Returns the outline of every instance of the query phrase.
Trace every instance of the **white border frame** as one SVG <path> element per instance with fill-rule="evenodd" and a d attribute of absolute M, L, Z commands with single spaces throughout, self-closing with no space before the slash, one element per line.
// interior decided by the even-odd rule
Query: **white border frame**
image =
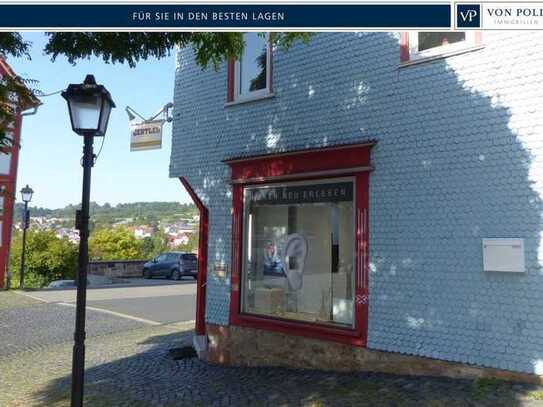
<path fill-rule="evenodd" d="M 453 53 L 459 52 L 470 49 L 476 46 L 476 31 L 461 31 L 465 33 L 465 40 L 451 44 L 435 47 L 422 51 L 418 51 L 418 33 L 424 31 L 409 31 L 409 61 L 415 61 L 417 60 L 435 57 L 439 57 Z M 445 31 L 449 33 L 453 31 Z"/>
<path fill-rule="evenodd" d="M 234 98 L 233 103 L 240 103 L 267 97 L 272 93 L 271 88 L 272 62 L 271 60 L 273 55 L 270 37 L 270 32 L 265 32 L 266 36 L 267 46 L 266 75 L 266 87 L 262 89 L 250 92 L 249 94 L 242 94 L 240 90 L 240 76 L 241 72 L 240 59 L 235 60 L 234 73 Z"/>

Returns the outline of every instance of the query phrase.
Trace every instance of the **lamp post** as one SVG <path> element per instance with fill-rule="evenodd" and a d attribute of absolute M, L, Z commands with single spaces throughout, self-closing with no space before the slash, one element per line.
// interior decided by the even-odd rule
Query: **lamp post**
<path fill-rule="evenodd" d="M 76 212 L 76 228 L 79 229 L 80 237 L 78 265 L 76 315 L 72 367 L 72 384 L 71 407 L 79 407 L 83 405 L 85 347 L 85 315 L 88 257 L 89 213 L 91 170 L 94 164 L 93 141 L 95 136 L 104 137 L 106 132 L 111 110 L 115 105 L 109 93 L 104 86 L 97 84 L 93 75 L 87 75 L 82 84 L 70 84 L 66 90 L 62 93 L 62 97 L 67 101 L 72 130 L 84 138 L 83 156 L 82 160 L 83 176 L 82 196 L 81 209 Z"/>
<path fill-rule="evenodd" d="M 22 222 L 23 231 L 22 246 L 21 258 L 20 269 L 20 281 L 19 288 L 24 289 L 25 258 L 26 246 L 26 232 L 29 226 L 30 215 L 28 207 L 28 203 L 31 201 L 32 197 L 34 191 L 27 185 L 20 190 L 22 200 L 24 203 L 24 208 Z"/>

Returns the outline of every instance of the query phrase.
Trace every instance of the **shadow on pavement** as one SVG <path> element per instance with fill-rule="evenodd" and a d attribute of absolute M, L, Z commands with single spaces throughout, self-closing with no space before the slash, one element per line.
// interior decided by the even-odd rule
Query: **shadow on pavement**
<path fill-rule="evenodd" d="M 137 343 L 137 351 L 132 356 L 93 365 L 86 370 L 86 405 L 97 406 L 204 406 L 221 405 L 244 406 L 266 405 L 273 406 L 434 406 L 507 406 L 522 405 L 528 396 L 540 393 L 535 386 L 491 380 L 472 381 L 430 377 L 411 377 L 362 372 L 344 373 L 264 367 L 233 367 L 212 365 L 194 358 L 173 361 L 169 354 L 171 348 L 187 345 L 193 333 L 171 333 L 164 335 L 155 335 Z M 69 404 L 70 390 L 70 376 L 52 381 L 42 390 L 33 395 L 39 406 L 63 406 Z"/>

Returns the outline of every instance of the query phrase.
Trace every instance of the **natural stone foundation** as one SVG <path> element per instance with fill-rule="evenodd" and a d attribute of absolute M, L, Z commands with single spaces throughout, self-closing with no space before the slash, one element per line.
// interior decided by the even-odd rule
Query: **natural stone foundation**
<path fill-rule="evenodd" d="M 119 260 L 117 261 L 93 261 L 89 262 L 89 274 L 94 275 L 103 276 L 111 278 L 136 277 L 142 277 L 143 265 L 149 260 Z"/>
<path fill-rule="evenodd" d="M 233 326 L 223 326 L 207 324 L 207 332 L 209 340 L 208 354 L 207 358 L 210 363 L 244 366 L 280 366 L 293 368 L 320 369 L 346 372 L 351 371 L 370 371 L 405 375 L 438 376 L 469 379 L 482 378 L 494 378 L 512 381 L 543 384 L 543 376 L 475 366 L 422 357 L 372 350 L 326 341 L 256 329 Z"/>

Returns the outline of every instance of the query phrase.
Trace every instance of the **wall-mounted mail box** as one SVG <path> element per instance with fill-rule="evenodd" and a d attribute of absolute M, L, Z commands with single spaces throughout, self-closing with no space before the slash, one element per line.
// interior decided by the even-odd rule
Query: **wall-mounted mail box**
<path fill-rule="evenodd" d="M 483 248 L 483 265 L 484 271 L 503 272 L 525 272 L 524 246 L 524 240 L 516 238 L 512 239 L 484 238 L 482 242 Z"/>

